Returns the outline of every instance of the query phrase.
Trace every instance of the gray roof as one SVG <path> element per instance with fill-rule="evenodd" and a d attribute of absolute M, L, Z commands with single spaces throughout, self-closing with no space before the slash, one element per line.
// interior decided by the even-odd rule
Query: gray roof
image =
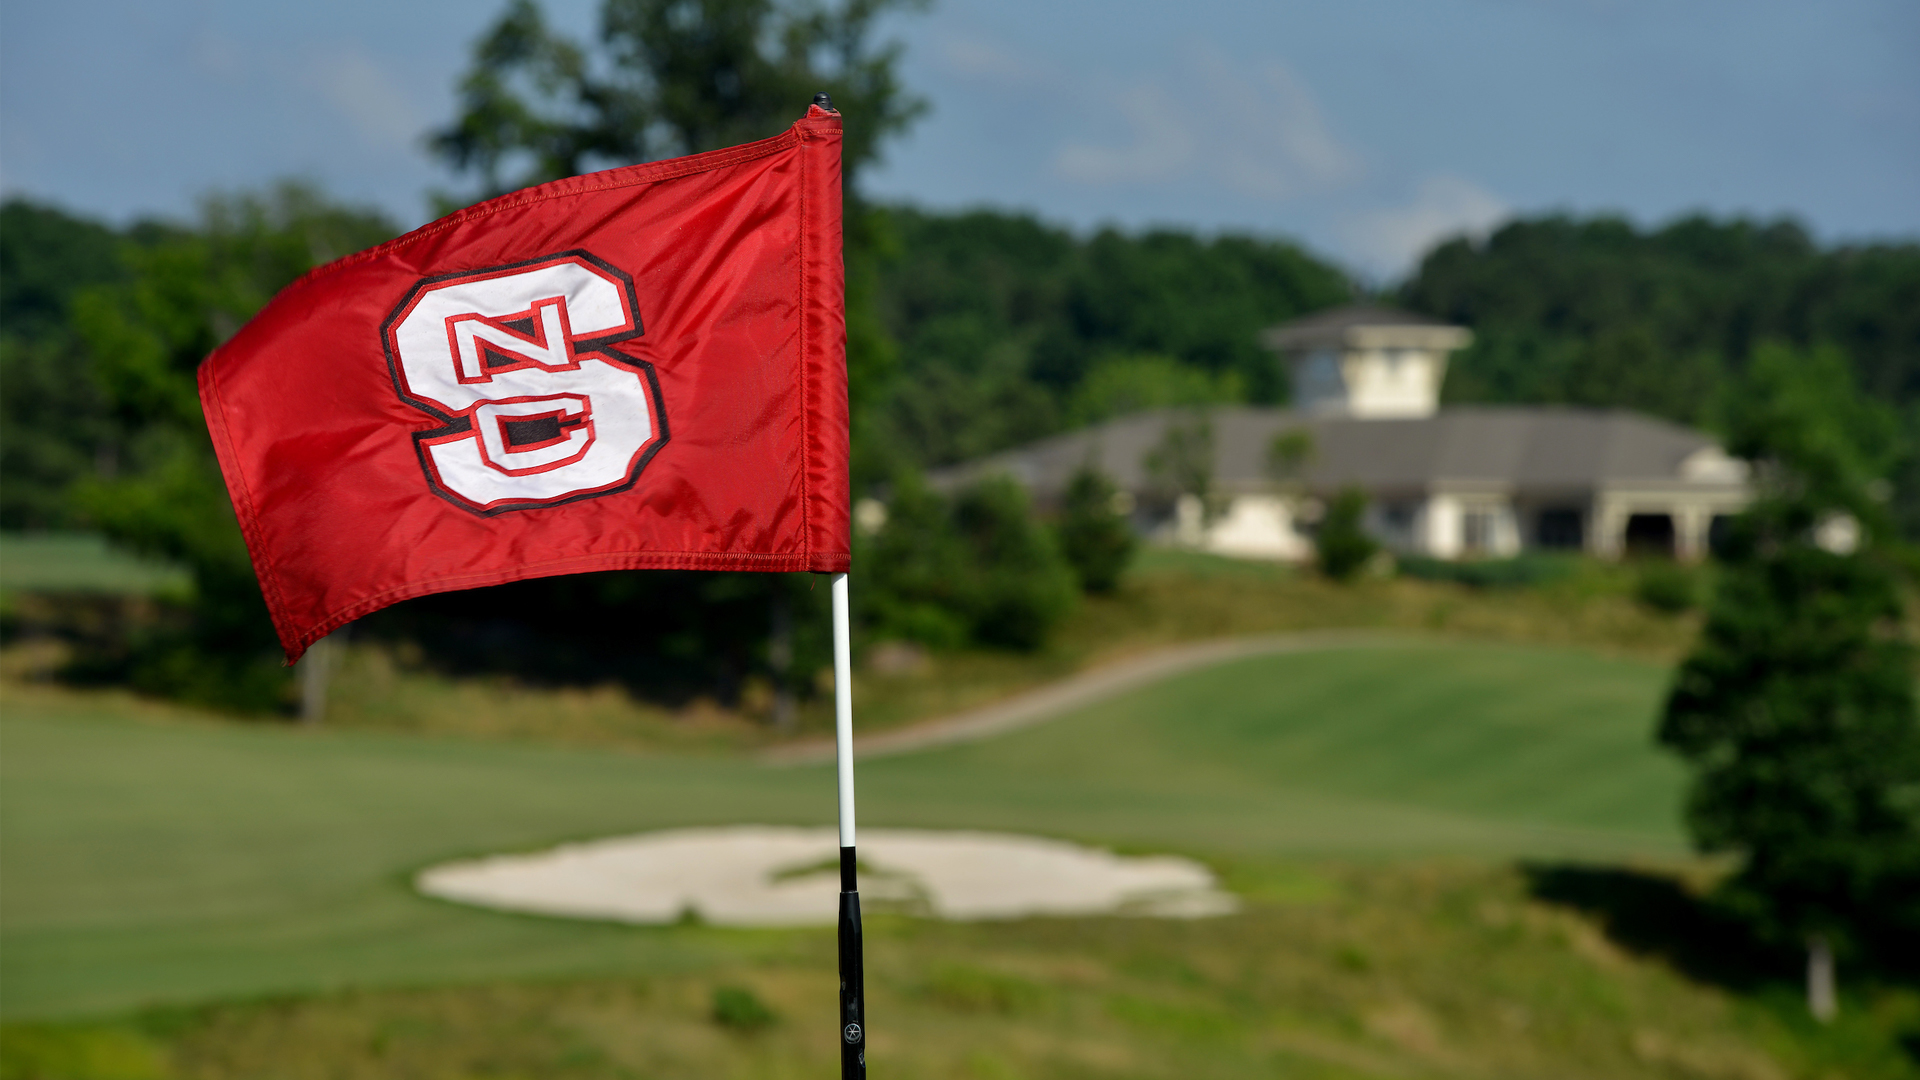
<path fill-rule="evenodd" d="M 1443 326 L 1450 325 L 1443 321 L 1403 310 L 1370 304 L 1352 304 L 1325 310 L 1280 325 L 1274 329 L 1325 331 L 1338 331 L 1361 326 Z"/>
<path fill-rule="evenodd" d="M 1353 341 L 1357 333 L 1392 331 L 1438 332 L 1445 337 L 1461 336 L 1465 331 L 1443 321 L 1406 311 L 1372 304 L 1353 304 L 1330 309 L 1269 328 L 1261 333 L 1262 340 L 1269 348 L 1292 349 Z"/>
<path fill-rule="evenodd" d="M 1716 445 L 1703 434 L 1637 413 L 1554 407 L 1458 407 L 1427 417 L 1399 419 L 1318 417 L 1281 409 L 1222 405 L 1205 411 L 1214 433 L 1214 483 L 1225 492 L 1270 489 L 1266 460 L 1275 436 L 1290 429 L 1308 432 L 1313 451 L 1299 478 L 1310 492 L 1330 492 L 1352 484 L 1378 495 L 1476 489 L 1514 494 L 1571 494 L 1600 487 L 1695 485 L 1704 482 L 1683 476 L 1681 466 L 1690 456 Z M 1149 484 L 1143 459 L 1160 442 L 1170 422 L 1190 423 L 1201 414 L 1190 410 L 1161 410 L 1119 418 L 1093 428 L 1054 437 L 933 474 L 934 485 L 947 488 L 988 473 L 1003 472 L 1024 483 L 1044 502 L 1058 494 L 1076 469 L 1090 461 L 1123 488 L 1139 492 Z"/>

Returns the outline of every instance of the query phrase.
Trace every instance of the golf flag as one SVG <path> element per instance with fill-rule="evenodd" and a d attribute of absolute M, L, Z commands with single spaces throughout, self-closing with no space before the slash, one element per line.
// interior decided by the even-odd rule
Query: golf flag
<path fill-rule="evenodd" d="M 478 204 L 378 247 L 319 268 L 292 284 L 199 367 L 199 391 L 219 461 L 274 623 L 290 661 L 337 626 L 409 597 L 550 575 L 637 568 L 845 572 L 850 551 L 839 115 L 816 105 L 784 134 L 748 145 L 564 179 Z"/>

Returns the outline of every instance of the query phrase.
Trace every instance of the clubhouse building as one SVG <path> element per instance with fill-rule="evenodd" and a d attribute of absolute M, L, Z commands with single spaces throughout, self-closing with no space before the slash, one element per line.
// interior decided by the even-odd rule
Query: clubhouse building
<path fill-rule="evenodd" d="M 1147 534 L 1181 545 L 1237 557 L 1304 561 L 1313 554 L 1313 533 L 1329 499 L 1352 487 L 1367 496 L 1366 528 L 1394 553 L 1450 559 L 1509 556 L 1534 549 L 1580 551 L 1611 558 L 1630 553 L 1662 554 L 1689 560 L 1704 555 L 1717 520 L 1739 511 L 1749 499 L 1748 468 L 1700 432 L 1632 412 L 1558 407 L 1438 406 L 1448 355 L 1471 341 L 1469 331 L 1407 313 L 1373 306 L 1351 305 L 1269 329 L 1262 340 L 1288 364 L 1294 390 L 1292 408 L 1229 406 L 1138 413 L 934 473 L 933 484 L 950 488 L 987 473 L 1007 473 L 1029 488 L 1042 505 L 1057 503 L 1074 472 L 1090 463 L 1119 486 L 1117 502 Z M 1204 499 L 1191 478 L 1211 472 Z"/>

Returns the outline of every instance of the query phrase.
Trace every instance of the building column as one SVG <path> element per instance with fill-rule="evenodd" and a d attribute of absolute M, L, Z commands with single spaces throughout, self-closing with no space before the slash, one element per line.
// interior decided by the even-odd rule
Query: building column
<path fill-rule="evenodd" d="M 1436 558 L 1451 559 L 1459 557 L 1462 544 L 1461 506 L 1457 498 L 1436 494 L 1428 499 L 1421 517 L 1424 550 L 1418 553 Z"/>
<path fill-rule="evenodd" d="M 1520 511 L 1508 500 L 1501 504 L 1494 513 L 1495 529 L 1493 553 L 1500 557 L 1513 557 L 1518 555 L 1526 548 Z"/>
<path fill-rule="evenodd" d="M 1711 509 L 1697 504 L 1676 507 L 1670 510 L 1675 526 L 1675 553 L 1678 561 L 1693 562 L 1701 560 L 1708 554 L 1708 533 L 1712 517 Z"/>
<path fill-rule="evenodd" d="M 1594 500 L 1590 514 L 1586 540 L 1587 550 L 1593 555 L 1607 559 L 1618 559 L 1623 555 L 1626 523 L 1629 516 L 1625 509 L 1604 498 Z"/>

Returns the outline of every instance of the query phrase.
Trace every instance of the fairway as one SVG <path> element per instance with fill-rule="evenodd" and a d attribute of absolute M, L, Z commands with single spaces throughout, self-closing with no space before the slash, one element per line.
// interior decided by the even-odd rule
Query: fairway
<path fill-rule="evenodd" d="M 1541 854 L 1606 856 L 1683 850 L 1678 817 L 1683 771 L 1652 745 L 1652 723 L 1668 674 L 1654 665 L 1572 651 L 1476 645 L 1433 644 L 1358 647 L 1250 658 L 1182 675 L 997 740 L 874 762 L 860 771 L 864 813 L 890 824 L 1035 828 L 1086 840 L 1166 845 L 1201 854 Z"/>
<path fill-rule="evenodd" d="M 142 1003 L 338 987 L 681 968 L 782 946 L 780 933 L 626 927 L 491 914 L 420 898 L 406 887 L 413 870 L 453 858 L 662 827 L 739 822 L 830 824 L 835 806 L 830 768 L 777 769 L 740 759 L 639 756 L 523 745 L 206 723 L 137 721 L 14 702 L 4 712 L 0 827 L 0 1006 L 10 1018 L 117 1010 Z M 1418 643 L 1263 657 L 1199 671 L 989 742 L 874 761 L 860 770 L 863 825 L 982 827 L 1211 857 L 1678 854 L 1679 770 L 1649 742 L 1665 671 L 1649 664 L 1570 651 Z"/>

